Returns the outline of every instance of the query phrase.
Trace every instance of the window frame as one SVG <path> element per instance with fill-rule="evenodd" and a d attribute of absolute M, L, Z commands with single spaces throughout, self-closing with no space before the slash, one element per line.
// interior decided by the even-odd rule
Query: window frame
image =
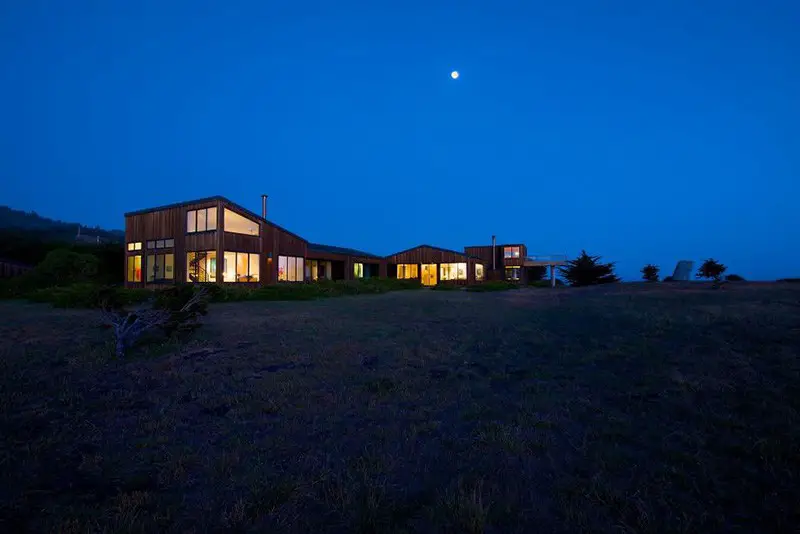
<path fill-rule="evenodd" d="M 152 283 L 173 282 L 175 279 L 175 256 L 174 252 L 160 252 L 162 253 L 150 254 L 145 255 L 145 283 Z M 151 266 L 150 259 L 155 257 L 155 266 L 162 266 L 160 276 L 156 278 L 156 274 L 153 275 L 153 279 L 150 279 L 150 268 Z M 168 277 L 164 276 L 166 273 L 166 261 L 168 256 L 172 256 L 172 269 L 171 276 Z M 158 257 L 163 258 L 159 264 Z"/>
<path fill-rule="evenodd" d="M 134 251 L 141 251 L 142 249 L 142 243 L 141 241 L 138 241 L 134 242 L 128 242 L 127 245 L 127 251 L 131 252 Z"/>
<path fill-rule="evenodd" d="M 475 280 L 477 281 L 481 281 L 485 280 L 485 268 L 483 264 L 481 263 L 475 263 L 474 266 L 475 266 L 474 270 Z M 480 276 L 479 274 L 480 271 Z"/>
<path fill-rule="evenodd" d="M 216 250 L 197 250 L 195 251 L 186 251 L 184 255 L 186 263 L 186 270 L 185 279 L 187 283 L 217 283 L 216 271 L 217 257 Z M 207 279 L 199 282 L 194 282 L 189 278 L 193 271 L 189 268 L 191 263 L 196 256 L 196 254 L 206 253 L 205 262 L 213 268 L 205 268 Z"/>
<path fill-rule="evenodd" d="M 419 279 L 419 264 L 403 263 L 401 264 L 397 264 L 397 279 L 409 279 L 407 280 Z"/>
<path fill-rule="evenodd" d="M 278 274 L 277 278 L 279 282 L 296 283 L 305 281 L 305 258 L 300 256 L 278 255 Z M 281 272 L 281 264 L 282 260 L 284 264 L 284 272 L 282 276 Z M 290 279 L 290 272 L 294 273 L 293 280 Z M 292 263 L 292 267 L 294 270 L 290 270 L 290 263 Z"/>
<path fill-rule="evenodd" d="M 260 271 L 260 254 L 256 253 L 233 251 L 223 251 L 223 283 L 256 283 L 261 280 Z M 239 259 L 244 256 L 247 268 L 245 275 L 239 275 Z M 229 257 L 232 258 L 233 268 L 233 280 L 225 278 L 227 271 Z M 240 279 L 240 276 L 247 278 L 254 276 L 252 269 L 253 263 L 252 257 L 256 257 L 255 264 L 257 273 L 255 275 L 257 280 Z"/>
<path fill-rule="evenodd" d="M 142 283 L 142 254 L 133 254 L 131 255 L 127 255 L 126 260 L 126 282 L 133 283 Z M 136 267 L 137 259 L 138 261 L 138 272 Z M 137 277 L 137 272 L 138 274 L 138 280 Z"/>
<path fill-rule="evenodd" d="M 201 233 L 215 231 L 217 230 L 217 220 L 219 211 L 217 206 L 208 206 L 210 207 L 187 210 L 186 213 L 185 222 L 186 226 L 185 229 L 187 234 Z M 198 225 L 200 219 L 199 215 L 200 211 L 205 213 L 205 228 L 200 229 Z M 190 230 L 189 220 L 191 214 L 194 214 L 194 230 Z M 214 210 L 214 217 L 209 217 L 209 211 Z M 209 223 L 213 220 L 213 228 L 209 228 Z"/>
<path fill-rule="evenodd" d="M 362 262 L 354 262 L 353 265 L 353 273 L 354 279 L 363 279 L 364 277 L 364 263 Z"/>
<path fill-rule="evenodd" d="M 439 264 L 439 281 L 463 281 L 467 280 L 467 274 L 468 262 L 447 262 Z M 463 270 L 459 269 L 463 266 Z"/>
<path fill-rule="evenodd" d="M 237 212 L 227 207 L 223 207 L 223 226 L 224 232 L 228 232 L 233 233 L 239 235 L 245 235 L 255 237 L 259 237 L 261 228 L 260 222 L 252 219 Z M 248 233 L 230 230 L 227 223 L 227 215 L 229 211 L 233 216 L 239 217 L 251 223 L 255 226 L 255 233 Z"/>
<path fill-rule="evenodd" d="M 521 246 L 503 246 L 503 255 L 504 259 L 519 259 L 521 255 Z"/>
<path fill-rule="evenodd" d="M 162 250 L 167 249 L 174 248 L 174 238 L 164 238 L 162 239 L 155 239 L 146 241 L 146 250 Z M 160 241 L 162 244 L 161 246 L 157 246 Z"/>
<path fill-rule="evenodd" d="M 505 266 L 505 281 L 521 281 L 521 272 L 522 266 Z M 513 275 L 515 271 L 517 275 L 515 278 Z M 509 276 L 509 272 L 513 273 Z"/>

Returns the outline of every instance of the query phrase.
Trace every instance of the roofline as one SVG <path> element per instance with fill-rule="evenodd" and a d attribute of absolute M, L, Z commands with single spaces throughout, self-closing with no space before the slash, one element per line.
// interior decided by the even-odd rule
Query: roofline
<path fill-rule="evenodd" d="M 223 201 L 231 204 L 235 204 L 226 198 L 218 195 L 214 196 L 199 199 L 179 202 L 161 206 L 123 213 L 125 217 L 144 214 L 169 209 L 183 207 L 194 204 L 197 204 L 214 201 Z"/>
<path fill-rule="evenodd" d="M 313 243 L 309 242 L 307 246 L 311 249 L 321 252 L 363 257 L 379 259 L 383 259 L 381 256 L 356 249 L 354 249 L 347 247 L 342 247 L 334 245 L 328 245 L 320 243 Z M 324 250 L 316 247 L 324 247 L 328 248 L 341 249 L 342 252 L 337 252 L 328 250 Z"/>
<path fill-rule="evenodd" d="M 263 217 L 233 201 L 223 196 L 216 195 L 214 196 L 170 204 L 152 208 L 128 212 L 124 214 L 125 217 L 139 215 L 170 209 L 179 208 L 191 205 L 209 202 L 220 202 L 234 207 L 239 210 L 260 221 L 263 221 L 277 229 L 299 239 L 309 245 L 309 241 L 301 236 Z"/>
<path fill-rule="evenodd" d="M 390 254 L 383 258 L 386 258 L 414 250 L 420 248 L 425 247 L 444 252 L 453 253 L 469 258 L 472 257 L 464 252 L 444 248 L 426 244 L 421 244 L 401 251 Z"/>
<path fill-rule="evenodd" d="M 495 244 L 496 247 L 509 246 L 527 246 L 523 243 L 503 243 L 499 244 Z M 474 245 L 466 246 L 463 248 L 477 248 L 492 247 L 492 243 L 487 245 Z"/>

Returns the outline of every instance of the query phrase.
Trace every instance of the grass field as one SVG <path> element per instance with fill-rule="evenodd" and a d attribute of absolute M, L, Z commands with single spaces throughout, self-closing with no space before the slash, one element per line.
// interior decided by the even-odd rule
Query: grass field
<path fill-rule="evenodd" d="M 637 284 L 581 289 L 525 289 L 505 292 L 415 291 L 304 302 L 251 302 L 216 304 L 190 339 L 140 347 L 124 361 L 114 359 L 108 331 L 98 327 L 98 314 L 90 310 L 56 310 L 40 304 L 0 302 L 0 531 L 7 532 L 582 532 L 785 532 L 795 529 L 800 512 L 800 288 L 795 284 L 730 284 L 719 291 L 702 284 Z"/>

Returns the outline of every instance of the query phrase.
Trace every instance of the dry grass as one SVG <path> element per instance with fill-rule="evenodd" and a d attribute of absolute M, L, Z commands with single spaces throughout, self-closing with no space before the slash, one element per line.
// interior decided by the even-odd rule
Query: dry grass
<path fill-rule="evenodd" d="M 136 349 L 126 361 L 116 360 L 95 313 L 16 303 L 0 305 L 0 532 L 77 532 L 635 532 L 788 531 L 798 523 L 800 495 L 800 287 L 784 284 L 731 284 L 718 292 L 698 284 L 641 285 L 581 289 L 527 290 L 493 293 L 423 291 L 300 303 L 258 302 L 213 305 L 202 329 L 187 339 Z"/>

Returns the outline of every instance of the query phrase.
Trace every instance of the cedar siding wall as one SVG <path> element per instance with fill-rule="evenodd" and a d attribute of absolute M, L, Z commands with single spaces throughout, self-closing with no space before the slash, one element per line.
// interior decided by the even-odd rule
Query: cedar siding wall
<path fill-rule="evenodd" d="M 278 282 L 278 256 L 291 256 L 330 262 L 333 279 L 354 280 L 354 263 L 363 263 L 365 276 L 397 278 L 397 264 L 426 264 L 467 263 L 467 281 L 449 281 L 445 283 L 475 283 L 475 263 L 483 263 L 487 278 L 491 267 L 491 246 L 467 247 L 466 253 L 425 245 L 406 250 L 384 258 L 356 253 L 359 251 L 321 245 L 313 250 L 307 240 L 222 197 L 212 197 L 195 201 L 129 213 L 125 215 L 126 262 L 122 267 L 125 273 L 126 287 L 144 286 L 146 278 L 146 258 L 149 252 L 153 254 L 174 253 L 174 284 L 187 281 L 186 262 L 187 251 L 215 251 L 218 256 L 216 278 L 222 284 L 224 252 L 243 252 L 260 254 L 260 284 L 274 284 Z M 217 230 L 187 233 L 187 211 L 209 208 L 217 208 Z M 257 223 L 259 227 L 259 235 L 255 236 L 225 231 L 225 209 L 230 210 Z M 142 255 L 142 282 L 127 282 L 127 256 Z M 146 247 L 147 241 L 174 239 L 174 248 L 150 250 Z M 503 270 L 502 245 L 497 245 L 497 268 Z M 129 242 L 142 242 L 142 249 L 138 251 L 126 251 Z M 522 257 L 517 260 L 519 265 L 524 264 L 525 248 L 520 244 Z"/>
<path fill-rule="evenodd" d="M 174 252 L 174 278 L 176 282 L 186 281 L 186 252 L 202 250 L 218 250 L 219 243 L 217 231 L 202 232 L 186 234 L 186 215 L 187 211 L 217 206 L 217 227 L 220 228 L 222 215 L 219 200 L 210 200 L 202 202 L 169 207 L 164 209 L 126 215 L 125 236 L 126 261 L 124 266 L 126 285 L 130 287 L 143 286 L 144 282 L 139 283 L 127 282 L 127 256 L 134 255 L 142 255 L 142 281 L 146 280 L 145 267 L 146 241 L 170 238 L 176 240 L 174 249 L 159 250 L 163 252 Z M 128 242 L 142 242 L 142 251 L 127 251 Z"/>
<path fill-rule="evenodd" d="M 386 257 L 389 263 L 400 264 L 430 264 L 466 262 L 468 257 L 464 254 L 453 251 L 449 251 L 427 246 L 421 246 Z"/>
<path fill-rule="evenodd" d="M 475 283 L 475 264 L 483 262 L 456 251 L 452 251 L 424 245 L 423 245 L 387 257 L 387 274 L 393 278 L 397 278 L 397 264 L 437 264 L 437 275 L 438 283 L 465 284 L 471 284 Z M 447 281 L 442 281 L 439 279 L 439 265 L 443 263 L 467 263 L 467 280 Z"/>

